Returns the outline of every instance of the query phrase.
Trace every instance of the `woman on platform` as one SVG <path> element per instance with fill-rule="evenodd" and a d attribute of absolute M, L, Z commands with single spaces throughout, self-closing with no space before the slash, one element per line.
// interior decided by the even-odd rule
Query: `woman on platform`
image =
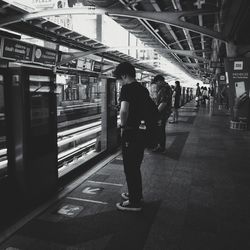
<path fill-rule="evenodd" d="M 181 90 L 180 82 L 176 80 L 175 85 L 173 96 L 174 97 L 173 114 L 173 120 L 168 123 L 178 123 L 178 119 L 179 115 L 178 110 L 180 106 Z"/>

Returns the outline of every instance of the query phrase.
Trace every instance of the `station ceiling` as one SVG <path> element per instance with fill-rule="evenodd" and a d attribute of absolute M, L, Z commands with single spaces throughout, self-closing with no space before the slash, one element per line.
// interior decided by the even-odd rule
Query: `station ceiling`
<path fill-rule="evenodd" d="M 140 18 L 132 18 L 128 16 L 116 15 L 109 14 L 113 19 L 140 39 L 146 44 L 155 48 L 161 54 L 184 69 L 193 76 L 201 79 L 204 77 L 212 77 L 215 69 L 210 67 L 212 61 L 222 61 L 226 54 L 226 49 L 225 42 L 232 42 L 240 46 L 248 46 L 250 43 L 250 34 L 247 32 L 250 21 L 249 9 L 250 11 L 250 0 L 101 0 L 68 0 L 71 7 L 76 1 L 81 2 L 86 5 L 91 5 L 107 9 L 121 9 L 133 11 L 147 12 L 148 20 Z M 149 20 L 152 16 L 151 12 L 163 13 L 167 17 L 175 13 L 190 13 L 180 18 L 176 18 L 175 16 L 164 19 L 159 17 L 159 21 Z M 199 32 L 199 27 L 203 27 L 208 30 L 203 33 Z M 249 51 L 246 48 L 245 52 Z M 184 55 L 181 51 L 185 52 Z"/>
<path fill-rule="evenodd" d="M 211 68 L 211 61 L 222 61 L 226 54 L 226 43 L 232 43 L 244 47 L 244 54 L 248 53 L 250 41 L 250 36 L 248 32 L 250 3 L 250 0 L 141 0 L 69 0 L 69 6 L 73 6 L 76 2 L 81 2 L 85 5 L 105 9 L 107 14 L 122 26 L 133 34 L 146 44 L 155 48 L 162 55 L 171 61 L 183 70 L 187 72 L 194 77 L 202 79 L 212 77 L 215 72 L 215 68 Z M 22 16 L 29 11 L 19 8 L 4 1 L 0 0 L 0 27 L 1 27 L 24 34 L 53 42 L 82 51 L 96 50 L 98 48 L 105 48 L 105 45 L 59 26 L 41 17 L 30 20 L 23 19 Z M 105 52 L 99 53 L 109 59 L 117 61 L 128 60 L 136 64 L 141 69 L 149 69 L 154 73 L 154 69 L 141 64 L 134 59 L 117 51 L 112 52 Z M 17 22 L 4 24 L 7 21 L 12 19 L 17 19 Z"/>

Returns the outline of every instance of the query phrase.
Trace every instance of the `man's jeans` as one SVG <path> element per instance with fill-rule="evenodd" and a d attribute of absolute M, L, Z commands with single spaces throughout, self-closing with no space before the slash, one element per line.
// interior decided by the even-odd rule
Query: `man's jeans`
<path fill-rule="evenodd" d="M 122 151 L 124 168 L 127 184 L 129 196 L 129 199 L 132 204 L 139 203 L 142 197 L 142 181 L 140 167 L 143 159 L 145 143 L 145 138 L 144 131 L 137 129 L 133 129 L 129 130 L 124 130 L 122 137 Z"/>

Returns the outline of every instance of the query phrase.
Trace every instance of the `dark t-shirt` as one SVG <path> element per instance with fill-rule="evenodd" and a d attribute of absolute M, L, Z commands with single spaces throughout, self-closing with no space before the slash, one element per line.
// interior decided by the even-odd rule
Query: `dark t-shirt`
<path fill-rule="evenodd" d="M 128 117 L 126 125 L 129 127 L 138 128 L 142 119 L 142 115 L 143 105 L 144 104 L 146 99 L 149 95 L 149 91 L 139 83 L 137 82 L 132 82 L 134 83 L 127 84 L 122 86 L 120 96 L 120 102 L 125 101 L 129 103 L 129 110 Z"/>
<path fill-rule="evenodd" d="M 201 91 L 199 85 L 196 89 L 196 96 L 200 96 L 201 95 Z"/>
<path fill-rule="evenodd" d="M 174 99 L 174 108 L 178 109 L 180 106 L 181 92 L 181 87 L 177 86 L 176 86 L 174 90 L 175 94 Z"/>
<path fill-rule="evenodd" d="M 172 103 L 172 91 L 170 86 L 166 84 L 165 85 L 161 87 L 157 94 L 156 103 L 158 107 L 163 102 L 167 104 L 165 108 L 161 111 L 160 116 L 163 118 L 167 117 L 171 111 Z"/>

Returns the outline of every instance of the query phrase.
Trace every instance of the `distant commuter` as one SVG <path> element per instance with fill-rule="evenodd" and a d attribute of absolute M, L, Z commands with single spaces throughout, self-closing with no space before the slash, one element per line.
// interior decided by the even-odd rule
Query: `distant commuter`
<path fill-rule="evenodd" d="M 143 108 L 143 104 L 149 95 L 149 91 L 135 80 L 135 70 L 134 66 L 127 62 L 123 62 L 117 66 L 114 72 L 115 77 L 124 84 L 121 89 L 120 96 L 121 107 L 120 109 L 121 129 L 122 151 L 124 171 L 126 178 L 128 193 L 122 193 L 121 195 L 124 201 L 116 204 L 117 209 L 124 211 L 142 211 L 142 180 L 140 168 L 144 154 L 144 139 L 139 127 L 141 123 L 141 115 Z"/>
<path fill-rule="evenodd" d="M 157 91 L 156 104 L 157 104 L 160 115 L 159 126 L 157 140 L 157 145 L 153 150 L 153 152 L 163 152 L 165 151 L 166 143 L 166 124 L 169 117 L 171 113 L 172 103 L 172 92 L 171 88 L 162 75 L 156 75 L 152 82 L 153 84 L 157 84 Z"/>
<path fill-rule="evenodd" d="M 196 107 L 199 107 L 200 106 L 201 94 L 201 90 L 198 82 L 196 85 L 197 86 L 196 91 L 195 99 L 196 103 Z"/>
<path fill-rule="evenodd" d="M 202 96 L 202 103 L 205 104 L 206 104 L 206 103 L 208 99 L 208 92 L 207 87 L 203 87 Z"/>
<path fill-rule="evenodd" d="M 173 120 L 169 122 L 172 123 L 178 123 L 179 113 L 178 108 L 179 110 L 180 105 L 181 95 L 181 88 L 180 83 L 181 82 L 177 81 L 175 82 L 175 86 L 173 94 L 174 99 L 173 110 Z"/>

